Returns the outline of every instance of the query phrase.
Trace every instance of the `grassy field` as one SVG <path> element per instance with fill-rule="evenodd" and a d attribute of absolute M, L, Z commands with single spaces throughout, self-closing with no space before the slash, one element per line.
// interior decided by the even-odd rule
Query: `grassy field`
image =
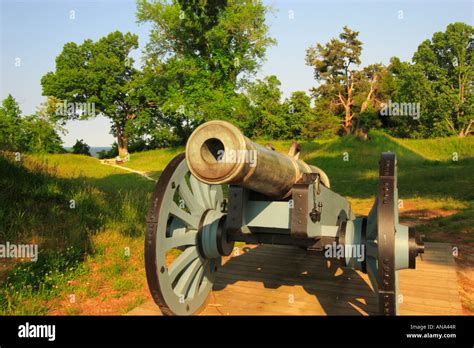
<path fill-rule="evenodd" d="M 185 151 L 185 147 L 178 147 L 174 148 L 170 148 L 154 150 L 131 154 L 130 156 L 131 160 L 123 165 L 129 168 L 146 172 L 149 176 L 153 178 L 158 179 L 165 167 L 170 162 L 172 158 L 181 153 Z"/>
<path fill-rule="evenodd" d="M 0 268 L 0 315 L 21 314 L 105 314 L 120 313 L 144 300 L 146 283 L 143 274 L 143 234 L 145 217 L 153 183 L 135 174 L 102 164 L 94 157 L 67 155 L 25 156 L 19 163 L 6 156 L 0 157 L 0 241 L 39 244 L 40 254 L 38 263 L 3 261 Z M 108 301 L 112 304 L 98 306 L 97 302 Z"/>
<path fill-rule="evenodd" d="M 7 241 L 39 244 L 42 251 L 38 262 L 4 262 L 0 268 L 0 315 L 25 314 L 66 314 L 70 315 L 91 314 L 123 314 L 143 302 L 148 296 L 143 263 L 143 234 L 146 211 L 154 183 L 134 173 L 102 164 L 96 158 L 74 155 L 25 156 L 20 163 L 4 154 L 0 159 L 0 242 Z M 474 311 L 472 273 L 472 249 L 474 245 L 473 181 L 474 165 L 474 138 L 449 138 L 426 140 L 399 140 L 378 132 L 371 132 L 369 141 L 364 142 L 352 137 L 348 137 L 302 143 L 303 159 L 324 169 L 330 177 L 333 189 L 349 198 L 357 214 L 366 214 L 372 205 L 377 185 L 378 159 L 382 151 L 395 151 L 398 157 L 399 173 L 399 194 L 403 204 L 400 210 L 401 221 L 415 226 L 426 235 L 426 240 L 448 242 L 460 247 L 459 274 L 464 307 Z M 132 154 L 131 160 L 123 166 L 147 173 L 156 180 L 170 160 L 185 148 L 155 150 Z M 276 141 L 272 144 L 280 151 L 287 151 L 291 141 Z"/>

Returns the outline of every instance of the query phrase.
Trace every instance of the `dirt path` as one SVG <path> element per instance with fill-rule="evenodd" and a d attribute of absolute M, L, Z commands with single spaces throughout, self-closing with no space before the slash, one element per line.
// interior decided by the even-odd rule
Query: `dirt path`
<path fill-rule="evenodd" d="M 156 182 L 158 181 L 154 179 L 147 174 L 147 172 L 140 171 L 136 170 L 126 167 L 120 166 L 121 165 L 107 163 L 106 161 L 102 160 L 100 162 L 105 165 L 106 165 L 122 169 L 139 175 L 150 181 Z"/>

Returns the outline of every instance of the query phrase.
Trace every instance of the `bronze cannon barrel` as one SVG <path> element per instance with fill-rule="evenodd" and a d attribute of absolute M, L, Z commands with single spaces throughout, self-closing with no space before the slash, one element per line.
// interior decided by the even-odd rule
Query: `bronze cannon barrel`
<path fill-rule="evenodd" d="M 239 185 L 273 198 L 283 198 L 288 196 L 294 183 L 299 180 L 303 173 L 308 173 L 312 172 L 320 174 L 321 183 L 329 187 L 329 180 L 326 174 L 317 167 L 307 164 L 295 156 L 286 155 L 251 141 L 235 126 L 228 122 L 215 120 L 207 122 L 198 127 L 191 135 L 187 142 L 186 149 L 186 159 L 190 172 L 199 180 L 208 184 L 232 184 Z"/>

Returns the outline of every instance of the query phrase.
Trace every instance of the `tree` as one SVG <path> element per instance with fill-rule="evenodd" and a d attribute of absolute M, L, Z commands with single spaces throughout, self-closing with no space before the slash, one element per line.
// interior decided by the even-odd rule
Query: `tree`
<path fill-rule="evenodd" d="M 20 150 L 21 146 L 20 142 L 22 129 L 21 128 L 21 111 L 19 106 L 17 102 L 13 96 L 10 93 L 2 102 L 0 109 L 0 149 L 3 149 L 12 151 L 16 151 Z"/>
<path fill-rule="evenodd" d="M 344 126 L 349 131 L 352 125 L 353 113 L 351 109 L 353 102 L 354 80 L 351 74 L 351 66 L 361 64 L 360 55 L 362 51 L 362 42 L 357 39 L 359 33 L 345 26 L 342 33 L 339 36 L 339 40 L 334 38 L 324 45 L 317 43 L 315 47 L 311 47 L 307 50 L 306 63 L 314 68 L 314 76 L 317 81 L 322 81 L 325 83 L 317 88 L 313 89 L 314 95 L 337 97 L 336 104 L 341 105 L 344 109 Z"/>
<path fill-rule="evenodd" d="M 311 112 L 310 116 L 307 122 L 301 132 L 301 138 L 308 140 L 313 140 L 316 138 L 329 138 L 335 136 L 341 128 L 340 125 L 340 119 L 336 116 L 334 114 L 331 109 L 331 100 L 321 97 L 315 100 L 315 106 L 310 110 Z"/>
<path fill-rule="evenodd" d="M 78 154 L 82 155 L 91 156 L 90 151 L 90 146 L 86 144 L 83 140 L 84 139 L 77 139 L 76 142 L 71 149 L 73 154 Z"/>
<path fill-rule="evenodd" d="M 65 152 L 61 145 L 62 145 L 62 141 L 55 128 L 55 124 L 46 116 L 38 113 L 25 117 L 22 123 L 23 131 L 22 136 L 23 134 L 22 147 L 23 151 L 35 153 L 61 153 Z"/>
<path fill-rule="evenodd" d="M 383 81 L 387 88 L 390 101 L 397 103 L 412 103 L 420 105 L 419 116 L 417 119 L 410 117 L 381 117 L 380 119 L 383 127 L 390 133 L 395 136 L 401 137 L 420 138 L 432 136 L 442 136 L 446 134 L 437 124 L 438 106 L 426 101 L 432 101 L 435 97 L 430 87 L 430 83 L 424 74 L 420 67 L 411 64 L 407 62 L 401 62 L 398 58 L 392 57 L 388 69 L 388 74 L 384 76 Z"/>
<path fill-rule="evenodd" d="M 287 98 L 283 104 L 282 108 L 288 128 L 288 133 L 284 138 L 291 139 L 297 139 L 301 137 L 303 131 L 307 126 L 314 116 L 313 111 L 311 107 L 311 98 L 303 91 L 296 91 L 291 94 L 290 98 Z"/>
<path fill-rule="evenodd" d="M 112 123 L 112 133 L 117 139 L 120 156 L 125 156 L 128 152 L 128 142 L 131 135 L 128 126 L 129 122 L 137 117 L 137 116 L 146 105 L 146 95 L 139 80 L 140 72 L 133 67 L 133 59 L 129 56 L 132 51 L 138 48 L 138 37 L 130 33 L 125 34 L 115 31 L 95 42 L 86 39 L 81 45 L 71 42 L 64 45 L 63 50 L 56 59 L 56 71 L 47 73 L 42 79 L 43 95 L 58 97 L 63 102 L 58 104 L 58 114 L 64 119 L 87 119 L 101 114 L 111 119 Z"/>
<path fill-rule="evenodd" d="M 358 38 L 359 32 L 354 31 L 345 26 L 338 39 L 334 38 L 324 45 L 318 43 L 313 47 L 308 48 L 306 58 L 306 63 L 314 68 L 314 76 L 317 81 L 323 83 L 318 87 L 312 89 L 313 96 L 317 98 L 321 97 L 331 99 L 331 109 L 333 109 L 338 113 L 340 108 L 342 108 L 343 119 L 342 126 L 346 133 L 355 132 L 358 130 L 358 123 L 354 125 L 354 121 L 357 117 L 357 113 L 365 112 L 371 102 L 374 102 L 382 66 L 378 64 L 371 65 L 361 70 L 356 70 L 354 66 L 361 64 L 360 57 L 362 50 L 362 43 Z"/>
<path fill-rule="evenodd" d="M 37 153 L 41 152 L 54 153 L 62 152 L 65 150 L 61 147 L 62 141 L 58 133 L 61 129 L 57 124 L 55 119 L 48 113 L 52 104 L 48 101 L 40 106 L 39 111 L 32 115 L 21 117 L 21 111 L 17 102 L 10 94 L 2 103 L 0 107 L 0 148 L 11 151 L 19 151 Z"/>
<path fill-rule="evenodd" d="M 431 39 L 423 42 L 418 48 L 413 57 L 414 65 L 420 68 L 429 82 L 434 98 L 429 101 L 437 106 L 437 111 L 445 129 L 454 134 L 463 137 L 473 132 L 474 114 L 474 92 L 473 88 L 474 82 L 474 27 L 464 23 L 453 23 L 448 25 L 445 32 L 436 32 Z"/>
<path fill-rule="evenodd" d="M 438 32 L 434 34 L 431 40 L 426 40 L 420 44 L 412 59 L 412 63 L 402 62 L 396 57 L 392 58 L 389 67 L 389 75 L 385 80 L 389 86 L 391 99 L 400 103 L 404 102 L 417 103 L 420 108 L 419 118 L 415 120 L 407 117 L 382 119 L 385 127 L 396 136 L 420 138 L 453 135 L 466 136 L 472 133 L 474 93 L 473 87 L 474 65 L 472 50 L 472 36 L 474 32 L 474 28 L 464 23 L 454 23 L 447 26 L 446 32 Z"/>
<path fill-rule="evenodd" d="M 248 127 L 247 131 L 250 136 L 258 137 L 265 136 L 276 139 L 279 138 L 285 138 L 289 135 L 289 130 L 283 107 L 280 100 L 281 100 L 282 93 L 280 89 L 281 83 L 275 75 L 265 77 L 263 80 L 257 80 L 253 83 L 249 83 L 246 90 L 250 103 L 250 109 Z"/>
<path fill-rule="evenodd" d="M 245 124 L 241 112 L 246 102 L 237 91 L 256 71 L 264 57 L 267 47 L 275 41 L 267 36 L 268 28 L 265 22 L 265 15 L 269 9 L 259 0 L 212 0 L 207 1 L 191 0 L 153 1 L 139 0 L 137 15 L 139 22 L 152 24 L 149 43 L 147 44 L 144 74 L 147 78 L 149 97 L 156 105 L 157 111 L 146 115 L 145 120 L 136 122 L 154 125 L 156 143 L 183 143 L 197 125 L 209 119 L 224 118 L 236 123 L 241 126 Z"/>
<path fill-rule="evenodd" d="M 100 159 L 107 159 L 114 158 L 118 156 L 118 147 L 116 142 L 114 142 L 111 148 L 107 150 L 102 150 L 97 152 L 97 157 Z"/>

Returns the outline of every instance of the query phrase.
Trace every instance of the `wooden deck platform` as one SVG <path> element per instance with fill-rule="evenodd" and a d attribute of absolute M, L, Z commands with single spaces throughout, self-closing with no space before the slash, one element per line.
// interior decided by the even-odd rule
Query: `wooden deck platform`
<path fill-rule="evenodd" d="M 245 246 L 240 255 L 226 258 L 225 264 L 219 272 L 217 280 L 207 306 L 200 315 L 372 315 L 377 313 L 376 299 L 371 289 L 367 276 L 360 272 L 340 268 L 337 262 L 330 262 L 319 253 L 311 254 L 294 247 L 265 245 L 256 247 Z M 454 261 L 450 245 L 443 243 L 426 243 L 423 260 L 417 257 L 417 270 L 404 270 L 400 272 L 400 293 L 403 297 L 403 301 L 400 305 L 400 315 L 462 315 Z M 129 315 L 161 315 L 159 308 L 150 300 L 127 314 Z"/>

